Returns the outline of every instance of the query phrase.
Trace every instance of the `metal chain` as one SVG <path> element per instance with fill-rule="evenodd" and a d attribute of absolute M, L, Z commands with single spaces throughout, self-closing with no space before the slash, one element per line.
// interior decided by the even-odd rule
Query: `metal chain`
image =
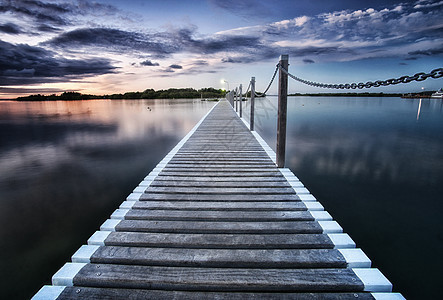
<path fill-rule="evenodd" d="M 251 86 L 251 82 L 250 82 L 247 89 L 245 93 L 245 97 L 247 97 L 247 95 Z"/>
<path fill-rule="evenodd" d="M 435 79 L 443 77 L 443 68 L 438 68 L 433 70 L 429 73 L 420 72 L 412 76 L 402 76 L 398 78 L 393 78 L 385 80 L 378 80 L 374 82 L 369 81 L 365 83 L 329 84 L 319 83 L 306 80 L 302 79 L 291 74 L 279 64 L 276 66 L 279 68 L 290 77 L 295 80 L 300 82 L 311 86 L 323 88 L 338 89 L 359 89 L 376 87 L 394 85 L 401 83 L 408 83 L 412 81 L 424 81 L 430 77 Z"/>
<path fill-rule="evenodd" d="M 256 92 L 255 95 L 257 97 L 261 97 L 268 91 L 272 84 L 276 76 L 277 72 L 279 68 L 279 63 L 278 65 L 277 63 L 276 68 L 270 82 L 264 92 L 260 95 L 259 96 Z"/>

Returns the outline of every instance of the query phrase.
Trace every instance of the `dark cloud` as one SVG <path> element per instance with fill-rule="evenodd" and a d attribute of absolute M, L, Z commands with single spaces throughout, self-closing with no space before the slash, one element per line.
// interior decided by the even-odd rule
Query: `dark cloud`
<path fill-rule="evenodd" d="M 23 32 L 21 28 L 15 24 L 11 23 L 0 24 L 0 32 L 6 33 L 9 34 L 19 34 Z"/>
<path fill-rule="evenodd" d="M 16 15 L 23 17 L 28 17 L 35 21 L 40 22 L 48 23 L 60 26 L 68 25 L 69 23 L 66 19 L 60 16 L 64 14 L 70 12 L 70 5 L 65 3 L 60 4 L 31 0 L 15 0 L 11 1 L 4 1 L 0 6 L 0 13 L 9 12 Z"/>
<path fill-rule="evenodd" d="M 443 46 L 442 48 L 438 48 L 422 50 L 410 52 L 407 54 L 414 56 L 430 56 L 443 54 Z"/>
<path fill-rule="evenodd" d="M 254 17 L 258 18 L 265 17 L 269 17 L 269 15 L 276 12 L 278 7 L 280 4 L 278 3 L 262 1 L 250 0 L 210 0 L 215 6 L 228 11 L 234 14 L 244 17 Z"/>
<path fill-rule="evenodd" d="M 224 35 L 219 35 L 207 38 L 195 39 L 194 37 L 196 29 L 194 28 L 185 28 L 167 34 L 168 38 L 182 46 L 182 50 L 186 50 L 195 53 L 211 54 L 226 51 L 240 51 L 244 48 L 254 48 L 260 46 L 260 38 L 253 36 Z"/>
<path fill-rule="evenodd" d="M 104 48 L 110 51 L 132 50 L 163 55 L 167 55 L 179 51 L 178 46 L 174 45 L 173 40 L 168 40 L 158 35 L 146 34 L 115 29 L 107 28 L 81 28 L 69 32 L 65 32 L 43 44 L 55 47 L 71 49 L 90 47 L 97 47 Z"/>
<path fill-rule="evenodd" d="M 140 65 L 147 66 L 159 66 L 159 63 L 153 62 L 150 60 L 147 60 L 140 62 Z"/>
<path fill-rule="evenodd" d="M 102 58 L 90 59 L 78 59 L 74 60 L 62 58 L 58 56 L 53 52 L 40 47 L 36 47 L 23 44 L 14 45 L 6 42 L 0 41 L 0 82 L 4 85 L 14 85 L 53 82 L 69 81 L 69 80 L 104 74 L 113 73 L 116 68 L 112 66 L 110 61 Z"/>
<path fill-rule="evenodd" d="M 67 49 L 80 49 L 90 47 L 99 47 L 111 51 L 120 52 L 123 50 L 128 51 L 132 50 L 149 54 L 158 59 L 167 57 L 175 53 L 186 52 L 202 54 L 212 54 L 222 52 L 259 52 L 263 53 L 270 48 L 260 44 L 260 37 L 248 36 L 218 35 L 213 37 L 201 38 L 194 38 L 196 28 L 191 28 L 146 34 L 146 33 L 135 32 L 109 28 L 83 28 L 65 32 L 43 44 L 48 46 Z"/>
<path fill-rule="evenodd" d="M 176 64 L 173 64 L 169 66 L 169 68 L 174 69 L 180 69 L 184 68 L 180 65 Z"/>
<path fill-rule="evenodd" d="M 58 28 L 44 24 L 42 24 L 37 26 L 37 31 L 40 32 L 46 32 L 44 33 L 51 32 L 60 32 L 61 30 L 62 29 Z"/>
<path fill-rule="evenodd" d="M 303 59 L 303 62 L 307 64 L 311 64 L 315 63 L 315 61 L 311 59 Z"/>
<path fill-rule="evenodd" d="M 111 5 L 97 3 L 85 0 L 59 2 L 55 2 L 32 0 L 5 0 L 0 3 L 0 13 L 9 13 L 20 19 L 25 18 L 35 24 L 30 24 L 30 30 L 40 30 L 44 32 L 53 31 L 58 31 L 56 30 L 48 30 L 48 29 L 66 26 L 74 24 L 73 20 L 77 16 L 81 15 L 104 16 L 109 16 L 118 12 L 116 8 Z"/>

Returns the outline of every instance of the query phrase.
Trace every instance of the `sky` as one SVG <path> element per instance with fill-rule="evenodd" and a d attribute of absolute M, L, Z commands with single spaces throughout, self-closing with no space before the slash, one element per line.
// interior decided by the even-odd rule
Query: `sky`
<path fill-rule="evenodd" d="M 410 1 L 392 0 L 275 0 L 271 1 L 249 0 L 163 0 L 159 1 L 125 0 L 94 1 L 84 0 L 0 0 L 0 100 L 31 94 L 59 94 L 65 91 L 74 91 L 99 95 L 142 90 L 192 87 L 198 89 L 205 87 L 232 89 L 241 84 L 246 87 L 253 75 L 256 79 L 256 91 L 263 91 L 269 83 L 280 55 L 289 54 L 289 72 L 296 76 L 307 80 L 325 83 L 353 83 L 389 79 L 443 67 L 443 0 L 414 0 Z M 418 92 L 422 90 L 436 90 L 443 87 L 443 78 L 431 80 L 356 91 L 379 92 Z M 289 92 L 342 92 L 307 86 L 289 79 Z M 274 83 L 268 94 L 275 94 L 278 86 Z"/>

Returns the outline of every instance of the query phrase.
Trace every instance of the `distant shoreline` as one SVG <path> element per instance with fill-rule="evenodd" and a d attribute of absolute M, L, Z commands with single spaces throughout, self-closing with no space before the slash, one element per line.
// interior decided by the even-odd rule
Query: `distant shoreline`
<path fill-rule="evenodd" d="M 146 90 L 143 92 L 128 92 L 123 94 L 101 95 L 95 95 L 83 94 L 76 92 L 65 92 L 60 95 L 43 95 L 39 94 L 20 97 L 13 99 L 0 99 L 0 101 L 67 101 L 90 100 L 141 100 L 164 99 L 203 99 L 225 98 L 226 90 L 218 90 L 211 88 L 207 88 L 199 90 L 188 88 L 184 88 L 182 89 L 172 89 L 155 91 L 151 89 Z M 405 94 L 397 93 L 370 93 L 366 92 L 362 93 L 296 93 L 290 94 L 287 96 L 296 97 L 399 97 L 408 99 L 429 98 L 433 92 L 427 92 Z M 244 97 L 250 96 L 250 93 Z M 278 96 L 276 95 L 267 95 L 270 96 Z"/>

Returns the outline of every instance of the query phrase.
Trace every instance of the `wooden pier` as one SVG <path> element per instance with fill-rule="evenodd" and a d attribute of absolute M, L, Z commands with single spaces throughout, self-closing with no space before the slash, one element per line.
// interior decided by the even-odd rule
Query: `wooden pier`
<path fill-rule="evenodd" d="M 403 299 L 400 293 L 391 293 L 392 286 L 379 270 L 372 268 L 368 258 L 323 208 L 289 169 L 278 169 L 275 163 L 275 154 L 256 132 L 251 132 L 227 101 L 220 101 L 194 128 L 156 167 L 90 239 L 72 257 L 72 262 L 64 265 L 53 277 L 51 286 L 44 286 L 32 299 L 271 299 Z"/>

